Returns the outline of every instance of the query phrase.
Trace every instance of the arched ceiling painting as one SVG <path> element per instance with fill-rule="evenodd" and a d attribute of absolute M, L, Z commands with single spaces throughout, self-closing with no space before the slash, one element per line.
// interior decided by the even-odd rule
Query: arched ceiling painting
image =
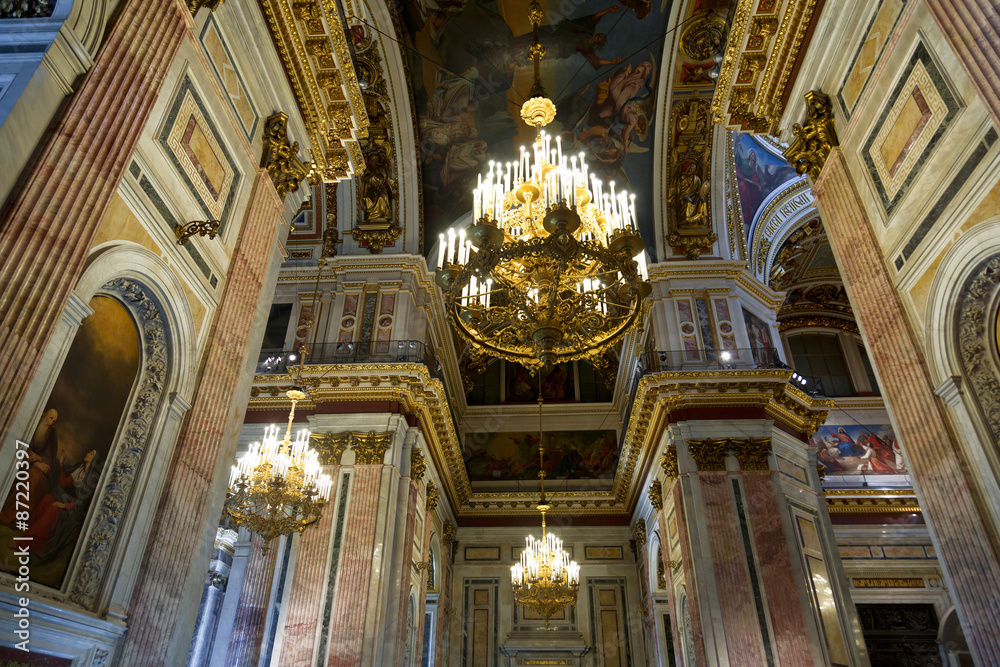
<path fill-rule="evenodd" d="M 768 144 L 765 140 L 748 133 L 734 132 L 733 141 L 733 157 L 745 239 L 749 239 L 751 230 L 757 216 L 766 205 L 768 198 L 772 193 L 784 189 L 784 185 L 800 177 L 789 163 L 777 154 L 777 148 Z"/>
<path fill-rule="evenodd" d="M 527 54 L 533 37 L 527 15 L 529 0 L 401 0 L 400 12 L 404 42 L 408 42 L 410 79 L 418 126 L 419 158 L 422 162 L 425 253 L 431 250 L 440 234 L 471 210 L 471 191 L 490 160 L 514 160 L 520 146 L 530 146 L 535 134 L 519 117 L 519 107 L 532 85 L 532 66 Z M 592 169 L 606 181 L 616 180 L 637 194 L 641 230 L 649 250 L 655 249 L 651 206 L 656 92 L 662 51 L 672 0 L 585 0 L 565 3 L 541 0 L 545 17 L 540 32 L 547 53 L 542 62 L 542 81 L 550 98 L 556 102 L 558 115 L 547 131 L 562 134 L 564 144 L 586 153 Z"/>

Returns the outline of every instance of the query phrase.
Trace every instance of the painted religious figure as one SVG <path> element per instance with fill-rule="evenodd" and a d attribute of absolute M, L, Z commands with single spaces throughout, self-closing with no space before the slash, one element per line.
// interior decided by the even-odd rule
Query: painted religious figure
<path fill-rule="evenodd" d="M 760 207 L 770 194 L 786 183 L 799 177 L 792 166 L 763 147 L 750 134 L 737 132 L 734 136 L 734 157 L 738 190 L 745 233 L 749 234 L 750 228 Z"/>
<path fill-rule="evenodd" d="M 823 466 L 827 474 L 906 474 L 907 470 L 901 447 L 890 425 L 823 425 L 813 436 L 809 442 L 816 447 L 818 460 Z"/>
<path fill-rule="evenodd" d="M 0 512 L 0 570 L 17 571 L 14 536 L 30 537 L 31 579 L 57 589 L 64 579 L 71 557 L 86 523 L 88 512 L 97 493 L 137 375 L 141 354 L 138 332 L 131 316 L 121 304 L 112 298 L 97 296 L 89 304 L 94 311 L 79 328 L 44 409 L 27 443 L 29 454 L 27 520 L 22 523 L 14 510 L 25 510 L 15 505 L 15 489 L 11 490 Z"/>
<path fill-rule="evenodd" d="M 505 403 L 534 403 L 538 400 L 539 376 L 531 374 L 529 370 L 519 364 L 507 362 L 505 366 Z M 542 395 L 546 401 L 572 401 L 576 399 L 575 382 L 575 371 L 573 363 L 564 363 L 553 366 L 552 370 L 543 373 L 541 379 Z"/>

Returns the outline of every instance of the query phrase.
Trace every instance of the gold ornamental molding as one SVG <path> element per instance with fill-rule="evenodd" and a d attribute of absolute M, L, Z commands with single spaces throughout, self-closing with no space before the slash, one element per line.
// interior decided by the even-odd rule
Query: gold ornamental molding
<path fill-rule="evenodd" d="M 679 470 L 677 456 L 676 446 L 672 445 L 668 445 L 664 454 L 661 456 L 660 463 L 665 475 L 668 480 L 676 479 L 679 475 Z"/>
<path fill-rule="evenodd" d="M 639 519 L 635 524 L 633 528 L 633 536 L 638 545 L 643 546 L 646 544 L 646 525 L 644 519 Z"/>
<path fill-rule="evenodd" d="M 778 328 L 781 332 L 810 327 L 818 327 L 838 329 L 855 334 L 860 334 L 858 326 L 854 321 L 835 316 L 817 315 L 800 316 L 790 317 L 779 320 L 778 324 Z"/>
<path fill-rule="evenodd" d="M 894 490 L 886 489 L 848 489 L 846 490 L 829 490 L 825 492 L 827 507 L 830 514 L 847 515 L 886 514 L 922 514 L 915 492 L 911 489 Z"/>
<path fill-rule="evenodd" d="M 339 13 L 336 0 L 260 0 L 260 4 L 298 105 L 310 135 L 312 162 L 311 180 L 315 182 L 333 182 L 364 171 L 364 163 L 357 140 L 367 137 L 368 119 L 346 37 L 343 18 Z"/>
<path fill-rule="evenodd" d="M 712 120 L 731 128 L 759 133 L 774 133 L 784 109 L 785 91 L 789 87 L 802 44 L 814 17 L 816 0 L 738 0 L 735 10 L 711 108 Z"/>
<path fill-rule="evenodd" d="M 814 181 L 818 176 L 832 148 L 839 145 L 834 123 L 833 111 L 829 96 L 819 91 L 814 90 L 805 94 L 806 104 L 806 119 L 804 124 L 794 124 L 793 129 L 794 139 L 783 155 L 796 169 L 798 174 L 808 174 Z"/>
<path fill-rule="evenodd" d="M 356 432 L 342 432 L 340 433 L 320 433 L 311 435 L 311 443 L 319 455 L 320 463 L 324 465 L 340 465 L 342 461 L 342 455 L 348 448 L 355 452 L 355 465 L 378 465 L 383 463 L 384 454 L 391 444 L 392 433 Z"/>
<path fill-rule="evenodd" d="M 203 7 L 207 7 L 213 12 L 219 8 L 226 0 L 187 0 L 188 9 L 189 9 L 192 16 L 196 15 L 199 10 Z M 0 14 L 0 18 L 5 18 L 1 12 Z"/>

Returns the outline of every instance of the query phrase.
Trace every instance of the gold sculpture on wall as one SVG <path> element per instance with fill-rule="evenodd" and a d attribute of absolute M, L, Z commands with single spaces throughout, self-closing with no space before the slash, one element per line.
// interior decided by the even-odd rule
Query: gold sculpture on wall
<path fill-rule="evenodd" d="M 359 143 L 365 166 L 364 173 L 359 180 L 357 205 L 358 218 L 352 234 L 357 243 L 366 247 L 371 254 L 380 254 L 387 245 L 395 242 L 401 234 L 402 230 L 398 220 L 398 207 L 399 189 L 396 177 L 396 158 L 392 118 L 380 55 L 376 46 L 370 39 L 361 38 L 357 45 L 358 70 L 369 84 L 362 94 L 369 123 L 368 138 Z"/>
<path fill-rule="evenodd" d="M 833 110 L 828 95 L 816 90 L 805 93 L 806 105 L 806 120 L 804 124 L 796 123 L 793 127 L 794 139 L 783 155 L 795 168 L 798 174 L 807 174 L 813 179 L 817 178 L 832 148 L 839 145 L 834 123 Z"/>
<path fill-rule="evenodd" d="M 712 125 L 709 117 L 707 100 L 693 99 L 680 101 L 673 105 L 670 122 L 670 169 L 671 179 L 668 189 L 668 242 L 670 246 L 679 249 L 690 259 L 696 259 L 717 240 L 717 236 L 713 231 L 710 201 L 711 182 L 710 177 L 712 150 Z"/>
<path fill-rule="evenodd" d="M 260 166 L 267 170 L 280 197 L 284 199 L 288 193 L 298 191 L 300 182 L 308 176 L 309 170 L 297 156 L 299 149 L 298 142 L 289 142 L 287 132 L 288 116 L 281 111 L 266 119 L 263 137 L 263 153 Z"/>
<path fill-rule="evenodd" d="M 427 465 L 420 448 L 413 448 L 411 451 L 411 463 L 410 476 L 414 481 L 419 482 L 426 472 Z"/>
<path fill-rule="evenodd" d="M 655 479 L 651 484 L 648 492 L 648 496 L 654 509 L 658 511 L 662 509 L 663 505 L 662 490 L 662 486 L 660 482 Z"/>
<path fill-rule="evenodd" d="M 437 506 L 439 501 L 439 491 L 434 482 L 430 481 L 428 484 L 426 492 L 426 508 L 428 512 L 433 512 Z"/>
<path fill-rule="evenodd" d="M 679 473 L 676 446 L 671 445 L 666 448 L 664 455 L 661 457 L 660 462 L 664 472 L 668 480 L 677 478 Z"/>

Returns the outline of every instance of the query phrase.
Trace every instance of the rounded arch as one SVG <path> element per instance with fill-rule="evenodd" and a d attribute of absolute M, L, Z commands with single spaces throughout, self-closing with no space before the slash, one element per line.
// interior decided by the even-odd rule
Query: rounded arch
<path fill-rule="evenodd" d="M 961 299 L 956 298 L 971 279 L 978 268 L 991 258 L 1000 255 L 1000 216 L 996 216 L 970 229 L 958 238 L 942 259 L 932 281 L 923 315 L 926 333 L 925 345 L 933 383 L 938 384 L 961 373 L 962 363 L 954 328 L 958 320 Z"/>
<path fill-rule="evenodd" d="M 954 660 L 950 664 L 964 666 L 970 666 L 974 665 L 959 617 L 954 605 L 942 615 L 939 627 L 937 641 L 950 660 Z"/>
<path fill-rule="evenodd" d="M 661 593 L 665 592 L 667 583 L 660 539 L 659 530 L 654 530 L 649 537 L 647 541 L 647 562 L 649 563 L 648 582 L 649 590 L 653 592 Z"/>
<path fill-rule="evenodd" d="M 814 203 L 813 194 L 807 180 L 795 180 L 769 195 L 758 211 L 750 229 L 747 252 L 749 256 L 747 260 L 751 271 L 763 283 L 768 285 L 771 267 L 780 248 L 793 232 L 819 215 Z"/>

